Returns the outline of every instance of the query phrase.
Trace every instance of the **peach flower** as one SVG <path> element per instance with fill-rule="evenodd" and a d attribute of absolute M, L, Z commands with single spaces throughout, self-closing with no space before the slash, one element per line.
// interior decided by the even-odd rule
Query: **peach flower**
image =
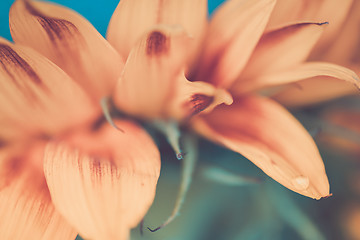
<path fill-rule="evenodd" d="M 300 22 L 265 30 L 275 4 L 276 0 L 227 0 L 207 22 L 207 0 L 121 0 L 115 11 L 108 28 L 108 42 L 84 19 L 69 9 L 48 3 L 17 0 L 10 10 L 10 28 L 15 44 L 2 40 L 0 46 L 1 99 L 2 149 L 4 186 L 0 200 L 4 216 L 13 216 L 12 222 L 0 227 L 13 239 L 19 228 L 24 229 L 24 235 L 35 234 L 35 238 L 59 236 L 62 229 L 70 239 L 77 231 L 88 239 L 127 239 L 130 228 L 135 226 L 145 214 L 153 199 L 160 168 L 159 153 L 149 136 L 137 124 L 123 120 L 115 121 L 125 133 L 117 132 L 108 126 L 99 126 L 99 100 L 111 94 L 116 107 L 123 113 L 147 120 L 175 120 L 182 124 L 189 124 L 195 131 L 245 156 L 271 177 L 288 188 L 303 195 L 318 199 L 329 195 L 329 185 L 322 160 L 312 138 L 296 119 L 281 106 L 272 100 L 257 95 L 258 91 L 271 87 L 292 83 L 311 77 L 330 76 L 358 85 L 357 75 L 343 66 L 322 62 L 304 62 L 327 25 L 322 21 Z M 12 214 L 18 207 L 15 203 L 19 198 L 26 214 Z M 34 226 L 26 228 L 24 217 L 31 220 Z M 18 142 L 27 142 L 27 147 L 19 146 Z M 44 169 L 39 161 L 44 156 Z M 18 222 L 25 224 L 20 228 Z"/>
<path fill-rule="evenodd" d="M 182 101 L 170 99 L 179 96 L 187 96 L 179 92 L 190 93 L 190 101 L 193 105 L 190 114 L 197 113 L 211 106 L 224 102 L 230 106 L 222 105 L 194 117 L 190 123 L 195 130 L 206 137 L 244 155 L 274 179 L 295 192 L 317 199 L 329 195 L 329 186 L 324 167 L 315 143 L 305 129 L 283 108 L 273 101 L 258 96 L 256 92 L 264 89 L 291 84 L 307 78 L 322 76 L 337 78 L 352 85 L 358 84 L 358 78 L 355 73 L 341 66 L 324 62 L 305 62 L 314 46 L 327 26 L 326 22 L 315 21 L 288 24 L 265 30 L 271 16 L 276 1 L 272 0 L 229 0 L 220 7 L 208 23 L 206 17 L 206 0 L 192 1 L 129 1 L 123 0 L 119 4 L 111 20 L 108 31 L 108 40 L 127 60 L 121 77 L 115 89 L 113 96 L 115 104 L 119 109 L 140 117 L 151 118 L 158 116 L 188 120 L 189 112 L 180 112 L 189 104 L 176 104 Z M 193 93 L 187 90 L 185 76 L 193 83 L 202 84 L 207 81 L 218 88 L 214 91 Z M 193 38 L 191 42 L 185 41 L 186 33 Z M 228 91 L 235 100 L 232 105 Z M 174 110 L 178 114 L 170 114 Z M 186 59 L 189 64 L 184 66 Z"/>
<path fill-rule="evenodd" d="M 360 73 L 360 30 L 360 15 L 358 14 L 360 10 L 360 2 L 356 0 L 347 0 L 343 1 L 331 0 L 318 1 L 304 0 L 278 0 L 272 16 L 267 28 L 272 28 L 286 23 L 290 23 L 308 21 L 316 21 L 321 22 L 328 21 L 329 25 L 308 58 L 311 61 L 325 61 L 345 66 L 353 70 L 358 74 Z M 274 94 L 273 98 L 287 106 L 295 107 L 299 107 L 324 101 L 348 95 L 356 94 L 359 90 L 354 87 L 330 77 L 321 76 L 308 79 L 288 86 L 278 93 Z"/>
<path fill-rule="evenodd" d="M 1 128 L 0 133 L 0 215 L 2 220 L 0 224 L 0 239 L 74 239 L 78 233 L 89 239 L 128 239 L 130 229 L 136 226 L 143 218 L 154 199 L 156 186 L 160 171 L 160 154 L 152 139 L 140 126 L 127 120 L 118 120 L 117 124 L 122 125 L 123 133 L 116 131 L 102 120 L 102 114 L 98 99 L 109 94 L 121 73 L 123 63 L 119 55 L 84 18 L 69 10 L 52 4 L 19 0 L 13 4 L 10 13 L 10 26 L 15 45 L 0 38 L 0 98 L 1 102 L 0 115 Z M 28 47 L 34 43 L 39 45 L 42 51 L 37 51 Z M 52 11 L 58 12 L 61 16 L 52 16 Z"/>
<path fill-rule="evenodd" d="M 325 62 L 305 62 L 327 25 L 327 22 L 298 22 L 283 24 L 268 29 L 269 19 L 273 18 L 272 11 L 276 2 L 271 0 L 249 1 L 229 0 L 216 11 L 209 24 L 203 47 L 191 76 L 193 80 L 208 81 L 219 87 L 227 89 L 232 95 L 235 102 L 230 106 L 221 105 L 217 107 L 210 113 L 195 117 L 192 122 L 194 129 L 206 137 L 227 147 L 243 155 L 255 164 L 271 177 L 288 188 L 303 195 L 318 199 L 329 195 L 329 185 L 322 160 L 313 139 L 295 118 L 290 113 L 277 103 L 269 99 L 258 96 L 260 92 L 265 92 L 269 89 L 279 88 L 309 78 L 323 76 L 337 78 L 339 82 L 347 82 L 350 86 L 359 85 L 359 78 L 354 72 L 338 65 Z M 277 10 L 273 14 L 280 14 Z"/>

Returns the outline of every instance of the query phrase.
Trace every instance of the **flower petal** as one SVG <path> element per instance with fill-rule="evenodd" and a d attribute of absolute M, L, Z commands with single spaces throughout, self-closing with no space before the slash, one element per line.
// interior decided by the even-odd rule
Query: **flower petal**
<path fill-rule="evenodd" d="M 240 153 L 249 159 L 271 177 L 288 188 L 305 196 L 318 199 L 329 195 L 329 185 L 322 160 L 315 144 L 312 138 L 301 125 L 292 115 L 279 105 L 272 101 L 256 97 L 246 97 L 244 98 L 236 99 L 233 105 L 229 106 L 220 106 L 208 115 L 200 117 L 194 118 L 193 127 L 199 132 L 208 138 L 224 145 L 232 150 Z"/>
<path fill-rule="evenodd" d="M 1 106 L 0 111 L 0 121 L 2 125 L 0 132 L 1 138 L 7 138 L 21 135 L 26 136 L 29 134 L 53 134 L 92 120 L 98 111 L 88 97 L 78 85 L 66 74 L 54 64 L 47 59 L 31 49 L 22 46 L 14 45 L 3 39 L 0 39 L 0 102 Z"/>
<path fill-rule="evenodd" d="M 1 154 L 0 165 L 0 215 L 3 221 L 0 221 L 0 231 L 1 239 L 8 240 L 12 240 L 35 239 L 44 240 L 48 239 L 61 240 L 67 239 L 71 240 L 75 239 L 77 233 L 63 218 L 55 209 L 51 201 L 50 195 L 42 171 L 35 169 L 28 163 L 30 161 L 39 161 L 42 157 L 41 151 L 34 154 L 27 154 L 26 159 L 21 158 L 5 154 Z M 27 163 L 24 167 L 24 161 L 28 161 Z M 28 158 L 40 158 L 34 160 Z"/>
<path fill-rule="evenodd" d="M 78 133 L 65 141 L 48 145 L 44 157 L 44 168 L 46 178 L 54 204 L 61 213 L 80 233 L 84 238 L 95 239 L 128 239 L 130 228 L 135 227 L 143 218 L 154 199 L 156 186 L 160 171 L 160 155 L 153 141 L 145 131 L 133 123 L 125 121 L 119 121 L 115 123 L 123 129 L 125 133 L 115 131 L 108 123 L 95 132 Z"/>
<path fill-rule="evenodd" d="M 202 34 L 207 22 L 207 0 L 184 0 L 180 1 L 176 0 L 121 0 L 116 9 L 110 21 L 107 34 L 107 38 L 111 44 L 112 44 L 125 59 L 134 45 L 143 35 L 152 29 L 154 25 L 162 24 L 171 25 L 181 25 L 195 40 L 200 40 Z"/>
<path fill-rule="evenodd" d="M 200 113 L 206 113 L 211 111 L 217 106 L 223 103 L 227 105 L 232 104 L 233 100 L 232 96 L 225 90 L 216 88 L 210 84 L 203 82 L 192 82 L 188 81 L 184 78 L 180 78 L 178 85 L 176 88 L 177 91 L 169 105 L 168 112 L 169 116 L 176 119 L 188 121 L 192 117 Z"/>
<path fill-rule="evenodd" d="M 342 24 L 348 12 L 351 7 L 353 0 L 347 0 L 339 2 L 338 0 L 324 0 L 320 1 L 306 0 L 277 0 L 275 7 L 271 16 L 268 24 L 267 29 L 272 29 L 277 28 L 280 26 L 288 25 L 289 23 L 300 22 L 328 22 L 330 23 L 320 41 L 317 47 L 323 48 L 327 46 L 329 42 L 338 34 L 338 31 Z"/>
<path fill-rule="evenodd" d="M 236 79 L 247 62 L 260 37 L 263 32 L 276 0 L 261 0 L 257 1 L 249 0 L 227 0 L 214 15 L 210 23 L 209 31 L 208 31 L 201 55 L 199 56 L 198 63 L 195 67 L 196 71 L 192 74 L 191 79 L 198 81 L 207 81 L 221 87 L 228 87 Z"/>
<path fill-rule="evenodd" d="M 217 104 L 227 100 L 229 96 L 221 90 L 218 90 L 209 84 L 197 82 L 189 82 L 184 75 L 184 65 L 188 55 L 187 49 L 191 40 L 182 28 L 162 26 L 156 28 L 146 35 L 132 50 L 128 58 L 122 75 L 115 89 L 114 100 L 116 106 L 127 113 L 141 117 L 152 118 L 173 118 L 180 119 L 201 111 L 214 103 L 213 97 L 218 96 L 216 103 Z M 201 95 L 209 101 L 198 101 L 191 105 L 191 99 L 196 95 Z"/>
<path fill-rule="evenodd" d="M 300 81 L 293 84 L 286 85 L 276 90 L 272 93 L 269 96 L 284 105 L 288 107 L 300 107 L 314 104 L 322 102 L 341 97 L 347 95 L 355 94 L 359 91 L 357 88 L 347 82 L 342 82 L 335 78 L 329 77 L 319 76 Z"/>
<path fill-rule="evenodd" d="M 329 63 L 321 62 L 307 62 L 288 69 L 284 71 L 280 71 L 276 73 L 269 74 L 263 75 L 259 77 L 243 83 L 242 88 L 243 91 L 252 91 L 266 87 L 275 86 L 285 84 L 295 83 L 298 84 L 298 81 L 314 77 L 323 76 L 331 77 L 337 79 L 338 85 L 342 85 L 346 84 L 350 86 L 350 85 L 355 89 L 360 87 L 360 80 L 358 76 L 351 70 L 341 66 Z M 305 80 L 310 82 L 311 80 Z"/>
<path fill-rule="evenodd" d="M 320 57 L 328 61 L 338 64 L 343 65 L 352 69 L 358 74 L 360 74 L 360 35 L 359 31 L 360 19 L 360 1 L 354 1 L 348 14 L 347 18 L 340 29 L 336 33 L 336 39 L 334 36 L 333 41 L 334 43 L 329 47 L 325 49 L 324 53 L 321 55 L 315 53 L 310 57 L 315 60 Z"/>
<path fill-rule="evenodd" d="M 117 52 L 96 30 L 87 20 L 69 9 L 56 5 L 50 3 L 25 0 L 17 0 L 10 9 L 10 27 L 12 36 L 15 42 L 29 46 L 36 50 L 51 60 L 66 72 L 86 90 L 91 96 L 97 100 L 106 95 L 110 94 L 121 72 L 123 66 L 123 62 Z"/>
<path fill-rule="evenodd" d="M 263 35 L 253 53 L 248 63 L 244 69 L 240 77 L 230 89 L 234 92 L 241 92 L 244 82 L 247 81 L 249 85 L 253 82 L 253 79 L 266 74 L 285 70 L 290 67 L 293 67 L 305 61 L 313 47 L 323 32 L 325 24 L 321 23 L 299 23 L 283 27 L 269 32 Z"/>

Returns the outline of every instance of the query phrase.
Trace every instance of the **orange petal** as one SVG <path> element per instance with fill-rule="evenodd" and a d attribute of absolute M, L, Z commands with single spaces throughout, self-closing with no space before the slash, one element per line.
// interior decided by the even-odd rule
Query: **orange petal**
<path fill-rule="evenodd" d="M 118 83 L 115 90 L 114 101 L 117 107 L 126 112 L 140 117 L 153 118 L 173 118 L 180 119 L 201 111 L 213 103 L 214 96 L 219 96 L 216 103 L 218 104 L 226 100 L 229 96 L 221 91 L 206 83 L 196 83 L 187 81 L 184 75 L 184 64 L 188 54 L 187 50 L 190 40 L 188 36 L 182 28 L 162 26 L 156 28 L 145 36 L 133 49 L 128 58 L 121 78 Z M 191 101 L 195 95 L 200 95 L 205 96 L 206 101 L 197 102 Z"/>
<path fill-rule="evenodd" d="M 237 98 L 232 106 L 220 106 L 208 115 L 202 117 L 194 118 L 194 128 L 209 139 L 222 144 L 232 150 L 240 153 L 249 159 L 271 177 L 288 188 L 296 192 L 309 197 L 318 199 L 329 195 L 329 185 L 322 160 L 315 144 L 312 138 L 302 126 L 292 115 L 279 105 L 273 101 L 262 98 L 254 97 Z"/>
<path fill-rule="evenodd" d="M 188 81 L 184 78 L 180 78 L 177 88 L 177 91 L 168 107 L 168 113 L 171 118 L 183 120 L 187 121 L 188 120 L 195 115 L 201 113 L 206 113 L 211 111 L 217 106 L 223 103 L 227 105 L 232 104 L 233 100 L 232 96 L 225 90 L 216 88 L 210 84 L 203 82 L 192 82 Z"/>
<path fill-rule="evenodd" d="M 125 121 L 119 121 L 115 123 L 123 129 L 125 133 L 115 131 L 108 123 L 95 132 L 87 132 L 75 135 L 63 142 L 48 145 L 44 157 L 44 168 L 46 178 L 54 204 L 61 213 L 80 233 L 85 239 L 128 239 L 130 229 L 136 226 L 143 218 L 153 201 L 157 182 L 160 172 L 160 155 L 153 141 L 145 131 L 133 123 Z"/>
<path fill-rule="evenodd" d="M 196 39 L 200 39 L 207 22 L 207 0 L 184 0 L 180 1 L 176 0 L 168 0 L 164 1 L 160 0 L 121 0 L 116 9 L 112 17 L 108 28 L 107 37 L 109 41 L 125 59 L 134 45 L 143 35 L 152 29 L 154 25 L 162 24 L 173 25 L 181 25 L 186 31 L 186 32 Z"/>
<path fill-rule="evenodd" d="M 306 0 L 277 0 L 275 7 L 268 24 L 267 29 L 272 29 L 292 23 L 297 22 L 328 22 L 330 23 L 320 41 L 317 47 L 322 48 L 327 47 L 330 41 L 337 36 L 338 32 L 342 25 L 347 15 L 353 1 L 356 2 L 356 0 L 347 0 L 343 1 L 333 0 L 324 0 L 320 1 Z"/>
<path fill-rule="evenodd" d="M 15 42 L 30 46 L 51 60 L 66 72 L 97 100 L 102 97 L 110 94 L 121 72 L 123 66 L 123 62 L 117 52 L 96 30 L 87 20 L 69 9 L 56 5 L 50 3 L 25 0 L 17 0 L 10 9 L 10 27 L 12 36 Z"/>
<path fill-rule="evenodd" d="M 247 80 L 247 84 L 251 84 L 254 78 L 278 71 L 283 71 L 290 67 L 295 66 L 306 60 L 316 42 L 319 38 L 324 29 L 325 24 L 321 23 L 299 23 L 283 27 L 269 32 L 263 35 L 253 53 L 248 63 L 244 69 L 238 81 L 236 81 L 232 87 L 232 92 L 241 92 L 243 83 Z"/>
<path fill-rule="evenodd" d="M 351 84 L 347 84 L 346 82 L 342 82 L 335 78 L 327 77 L 320 76 L 300 81 L 296 83 L 283 86 L 281 89 L 275 90 L 276 91 L 269 96 L 287 107 L 300 107 L 308 105 L 311 105 L 326 101 L 344 96 L 358 93 L 358 89 Z"/>
<path fill-rule="evenodd" d="M 345 22 L 337 33 L 336 38 L 334 37 L 334 43 L 329 47 L 326 50 L 321 56 L 313 54 L 312 59 L 319 59 L 319 57 L 325 60 L 338 64 L 343 65 L 352 69 L 357 73 L 360 74 L 360 43 L 359 45 L 360 37 L 359 29 L 360 21 L 360 1 L 355 0 L 353 4 Z"/>
<path fill-rule="evenodd" d="M 0 223 L 0 235 L 2 240 L 12 240 L 35 239 L 43 240 L 50 239 L 58 240 L 75 239 L 77 233 L 63 218 L 55 209 L 51 201 L 50 195 L 42 171 L 32 168 L 31 165 L 23 165 L 25 160 L 36 161 L 40 160 L 22 159 L 14 156 L 12 157 L 2 153 L 0 161 L 0 215 L 3 220 Z M 31 155 L 27 152 L 26 158 L 42 158 L 42 154 Z"/>
<path fill-rule="evenodd" d="M 331 77 L 337 79 L 338 85 L 347 85 L 351 86 L 355 89 L 360 87 L 360 79 L 354 72 L 349 69 L 334 64 L 322 62 L 308 62 L 293 67 L 286 70 L 260 76 L 259 77 L 243 83 L 241 88 L 248 91 L 252 91 L 266 87 L 292 83 L 298 84 L 298 81 L 314 77 L 323 76 Z"/>
<path fill-rule="evenodd" d="M 249 0 L 229 0 L 221 6 L 219 10 L 214 15 L 210 23 L 209 31 L 208 31 L 201 55 L 199 57 L 197 66 L 195 67 L 196 71 L 191 78 L 197 81 L 207 81 L 221 87 L 227 87 L 236 79 L 247 62 L 251 54 L 262 34 L 267 22 L 275 2 L 274 0 L 261 0 L 257 1 Z"/>
<path fill-rule="evenodd" d="M 3 126 L 0 131 L 0 135 L 4 138 L 7 138 L 21 135 L 25 136 L 29 134 L 51 134 L 56 133 L 77 125 L 86 123 L 93 119 L 98 110 L 79 86 L 66 74 L 54 64 L 47 59 L 31 49 L 24 47 L 12 44 L 3 39 L 0 39 L 0 106 L 0 121 Z"/>

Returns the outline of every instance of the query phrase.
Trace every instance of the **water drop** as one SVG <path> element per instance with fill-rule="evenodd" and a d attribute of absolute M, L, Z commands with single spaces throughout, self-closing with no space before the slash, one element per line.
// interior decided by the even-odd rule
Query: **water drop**
<path fill-rule="evenodd" d="M 309 179 L 308 177 L 300 176 L 298 177 L 297 177 L 293 179 L 292 178 L 292 183 L 295 188 L 300 191 L 308 189 L 309 185 Z"/>

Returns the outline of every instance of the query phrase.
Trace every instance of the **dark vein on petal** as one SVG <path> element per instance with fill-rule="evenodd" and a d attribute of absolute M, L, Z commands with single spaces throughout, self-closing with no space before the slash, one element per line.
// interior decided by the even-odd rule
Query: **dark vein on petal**
<path fill-rule="evenodd" d="M 191 98 L 189 102 L 186 103 L 186 107 L 189 107 L 190 109 L 190 113 L 189 115 L 190 117 L 195 115 L 206 109 L 214 100 L 214 97 L 212 96 L 208 96 L 200 94 L 194 94 Z"/>
<path fill-rule="evenodd" d="M 146 54 L 149 56 L 157 56 L 162 54 L 166 54 L 169 50 L 169 39 L 162 33 L 158 31 L 154 31 L 148 36 L 146 44 Z"/>
<path fill-rule="evenodd" d="M 57 43 L 62 42 L 64 44 L 68 44 L 69 37 L 76 36 L 80 36 L 80 32 L 79 31 L 75 25 L 69 21 L 63 19 L 59 19 L 46 16 L 40 12 L 35 8 L 31 5 L 29 1 L 25 1 L 25 7 L 28 12 L 35 17 L 46 32 L 49 38 L 54 44 L 59 44 Z"/>
<path fill-rule="evenodd" d="M 21 56 L 8 45 L 0 43 L 0 69 L 3 69 L 5 73 L 9 76 L 12 81 L 14 85 L 23 95 L 25 97 L 32 101 L 37 100 L 37 97 L 29 83 L 24 80 L 28 78 L 31 82 L 45 91 L 49 91 L 48 90 L 47 86 L 43 84 L 42 80 L 32 67 L 30 66 L 28 62 L 24 60 Z M 24 78 L 23 75 L 27 76 L 27 78 Z"/>

